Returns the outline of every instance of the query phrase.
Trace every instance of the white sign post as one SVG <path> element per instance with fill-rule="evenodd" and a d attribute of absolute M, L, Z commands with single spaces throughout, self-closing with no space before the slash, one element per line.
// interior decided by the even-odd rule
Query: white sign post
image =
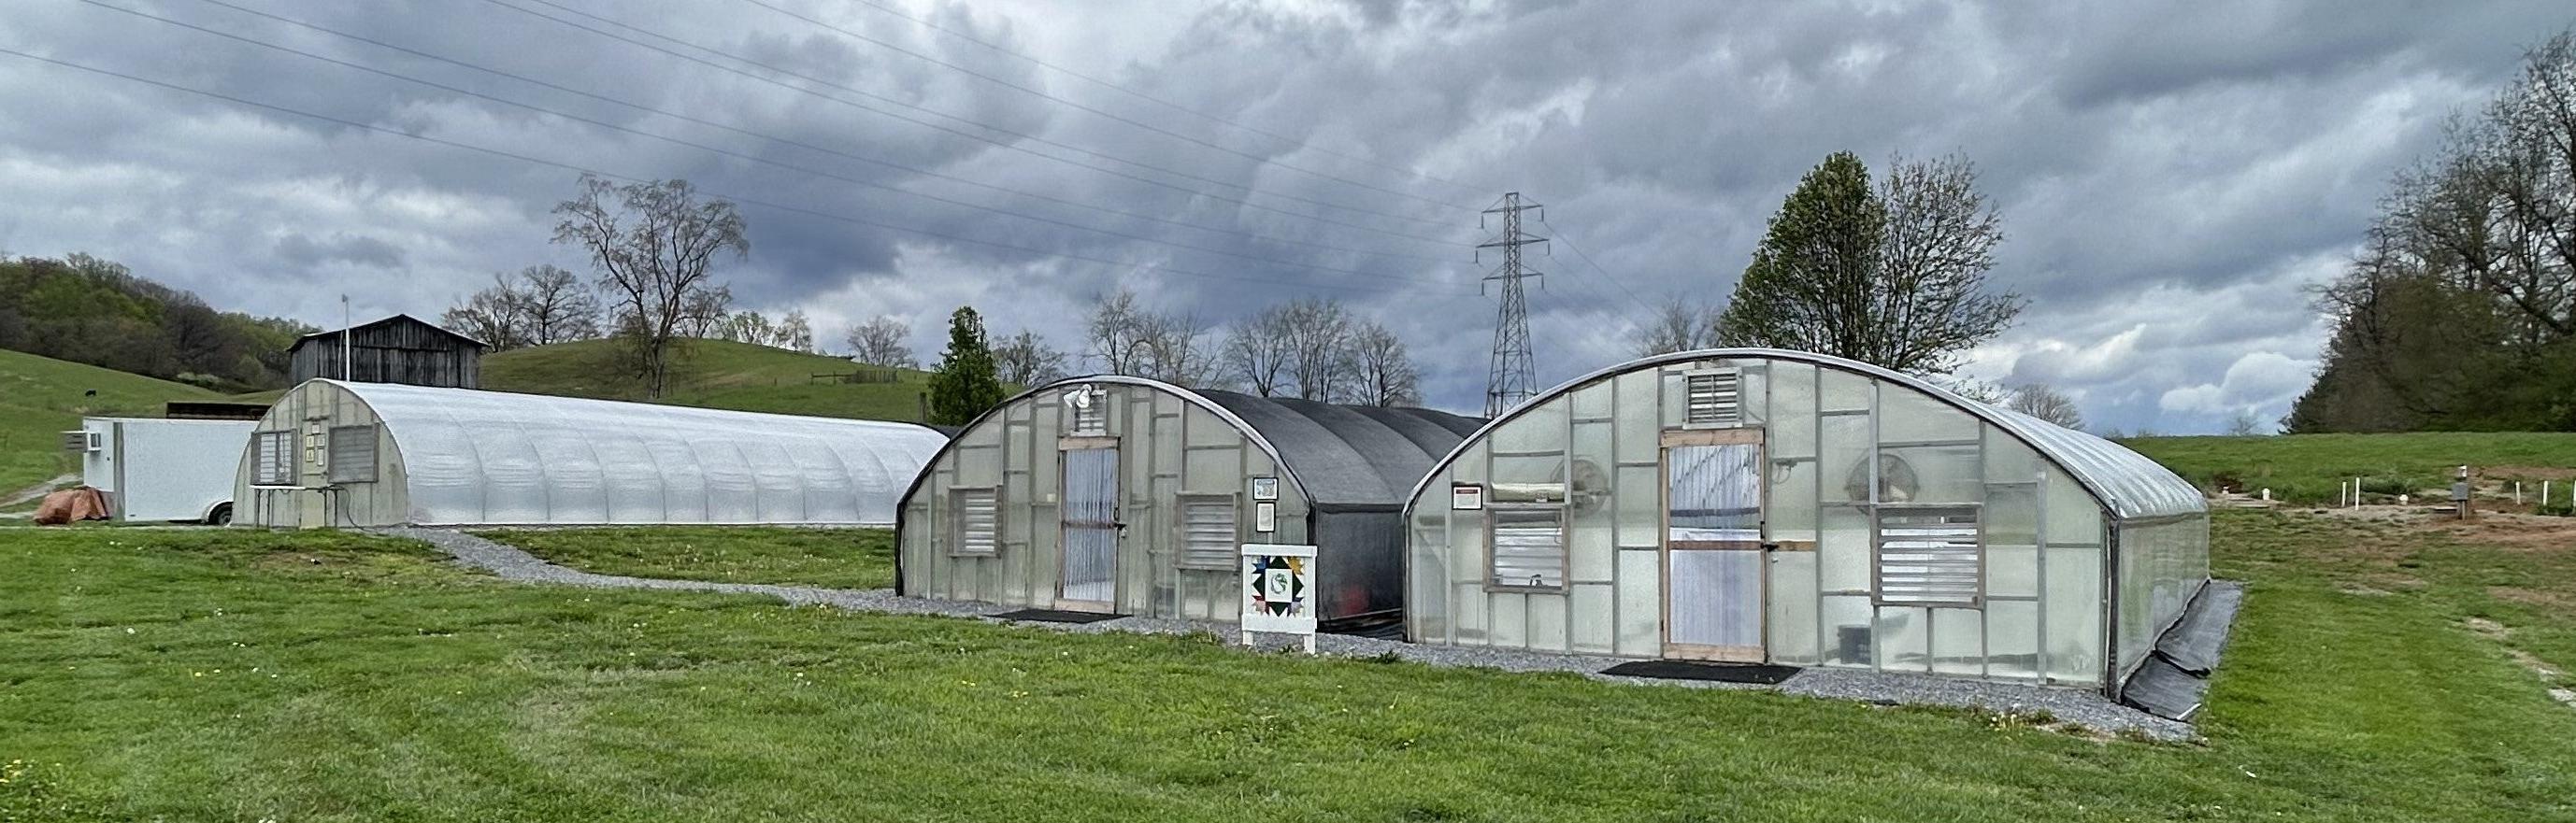
<path fill-rule="evenodd" d="M 1316 546 L 1308 545 L 1249 543 L 1241 545 L 1242 572 L 1240 629 L 1244 645 L 1252 645 L 1254 633 L 1302 634 L 1304 651 L 1315 654 L 1318 622 L 1314 599 L 1321 592 L 1315 581 Z"/>

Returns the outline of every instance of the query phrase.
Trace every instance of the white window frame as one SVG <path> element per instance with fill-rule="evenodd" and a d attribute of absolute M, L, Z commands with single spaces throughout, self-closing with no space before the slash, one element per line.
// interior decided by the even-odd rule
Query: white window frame
<path fill-rule="evenodd" d="M 1570 559 L 1568 531 L 1568 513 L 1563 503 L 1527 503 L 1495 504 L 1489 502 L 1486 509 L 1486 541 L 1485 583 L 1487 590 L 1499 592 L 1567 592 L 1570 573 Z M 1546 582 L 1544 572 L 1535 580 L 1525 575 L 1507 579 L 1503 577 L 1498 537 L 1503 519 L 1546 515 L 1555 521 L 1554 582 Z"/>
<path fill-rule="evenodd" d="M 950 557 L 984 558 L 1000 556 L 1002 544 L 1002 495 L 999 486 L 956 486 L 949 489 L 949 501 Z M 991 522 L 989 539 L 982 547 L 970 545 L 967 521 L 971 499 L 979 495 L 990 501 Z"/>

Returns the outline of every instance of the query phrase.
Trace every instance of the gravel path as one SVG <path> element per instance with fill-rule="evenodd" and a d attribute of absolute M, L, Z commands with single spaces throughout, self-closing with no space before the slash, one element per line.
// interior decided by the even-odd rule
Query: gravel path
<path fill-rule="evenodd" d="M 2016 714 L 2046 713 L 2056 720 L 2103 734 L 2135 733 L 2159 740 L 2190 740 L 2196 736 L 2190 724 L 2163 719 L 2117 703 L 2097 692 L 1917 675 L 1811 667 L 1777 685 L 1613 677 L 1598 672 L 1623 660 L 1595 655 L 1552 654 L 1500 649 L 1425 645 L 1325 633 L 1317 638 L 1319 653 L 1355 657 L 1390 655 L 1404 660 L 1445 667 L 1479 667 L 1515 672 L 1570 672 L 1607 682 L 1692 688 L 1772 689 L 1786 693 L 1881 704 L 1961 707 Z M 889 590 L 845 590 L 798 586 L 711 582 L 595 574 L 552 564 L 519 549 L 461 532 L 440 529 L 396 528 L 377 530 L 386 535 L 421 540 L 447 552 L 464 565 L 489 571 L 506 580 L 604 588 L 632 588 L 768 595 L 796 605 L 825 605 L 860 611 L 984 618 L 1013 609 L 991 604 L 904 597 Z M 1072 632 L 1123 632 L 1157 634 L 1212 633 L 1231 645 L 1242 641 L 1237 628 L 1219 623 L 1126 616 L 1087 624 L 1021 623 Z M 1293 646 L 1292 638 L 1265 636 L 1255 638 L 1261 649 Z"/>

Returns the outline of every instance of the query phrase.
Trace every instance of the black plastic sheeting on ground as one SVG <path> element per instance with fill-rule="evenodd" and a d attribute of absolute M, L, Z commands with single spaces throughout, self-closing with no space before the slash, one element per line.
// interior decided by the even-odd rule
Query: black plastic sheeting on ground
<path fill-rule="evenodd" d="M 1763 684 L 1777 684 L 1802 671 L 1797 667 L 1776 665 L 1711 663 L 1657 660 L 1626 662 L 1602 670 L 1600 674 L 1661 679 L 1674 679 Z"/>
<path fill-rule="evenodd" d="M 1032 608 L 1000 613 L 991 616 L 999 619 L 1015 621 L 1083 624 L 1119 618 L 1128 615 L 1049 609 L 1038 609 Z"/>
<path fill-rule="evenodd" d="M 2209 676 L 2216 667 L 2245 592 L 2241 583 L 2211 580 L 2187 608 L 2185 614 L 2158 641 L 2148 660 L 2122 685 L 2120 701 L 2161 717 L 2190 722 L 2202 707 Z"/>

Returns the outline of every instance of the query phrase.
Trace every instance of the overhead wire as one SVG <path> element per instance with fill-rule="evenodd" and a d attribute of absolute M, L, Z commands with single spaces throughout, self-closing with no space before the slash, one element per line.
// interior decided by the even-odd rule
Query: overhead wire
<path fill-rule="evenodd" d="M 1651 314 L 1658 308 L 1647 302 L 1624 283 L 1598 264 L 1578 245 L 1573 242 L 1563 228 L 1548 223 L 1543 214 L 1538 221 L 1551 229 L 1551 238 L 1565 244 L 1586 265 L 1625 294 L 1630 299 Z"/>
<path fill-rule="evenodd" d="M 997 85 L 1054 102 L 1059 105 L 1129 126 L 1249 160 L 1357 188 L 1412 200 L 1458 211 L 1474 211 L 1474 208 L 1351 179 L 1240 150 L 1092 106 L 1008 79 L 922 53 L 898 44 L 781 7 L 765 0 L 741 0 L 746 3 L 838 34 L 842 36 L 902 54 Z M 554 7 L 550 0 L 529 0 Z"/>
<path fill-rule="evenodd" d="M 649 178 L 620 174 L 507 150 L 405 131 L 107 69 L 0 46 L 0 53 L 61 67 L 380 134 L 455 148 L 630 183 L 651 182 Z M 721 191 L 701 189 L 709 195 L 737 203 L 842 222 L 1049 257 L 1195 278 L 1277 284 L 1278 278 L 1228 275 L 1017 245 L 735 195 Z M 1383 291 L 1383 287 L 1343 283 L 1308 281 L 1295 284 L 1306 287 L 1355 291 Z"/>
<path fill-rule="evenodd" d="M 1295 137 L 1267 130 L 1178 103 L 1055 63 L 910 14 L 878 0 L 849 0 L 855 3 L 932 30 L 1079 80 L 1116 91 L 1134 98 L 1250 133 L 1289 143 L 1297 148 L 1408 175 L 1420 179 L 1447 185 L 1463 191 L 1482 193 L 1481 188 L 1410 168 L 1358 155 L 1338 151 Z"/>
<path fill-rule="evenodd" d="M 1399 252 L 1355 248 L 1215 227 L 1080 202 L 1040 193 L 989 184 L 962 177 L 838 150 L 804 141 L 768 134 L 682 113 L 624 100 L 436 54 L 220 0 L 198 0 L 203 3 L 449 65 L 639 111 L 646 112 L 759 139 L 996 192 L 1032 198 L 1081 209 L 1269 243 L 1296 245 L 1344 253 L 1443 262 L 1447 259 Z M 550 109 L 424 81 L 412 76 L 353 65 L 270 43 L 227 33 L 92 0 L 78 0 L 88 4 L 241 41 L 506 104 L 633 133 L 643 133 Z M 894 187 L 902 193 L 948 202 L 953 201 Z M 973 204 L 961 205 L 1015 215 L 1019 213 Z M 882 184 L 860 181 L 862 185 L 892 189 Z"/>
<path fill-rule="evenodd" d="M 1269 191 L 1094 151 L 1034 134 L 1004 128 L 923 107 L 899 99 L 787 69 L 544 0 L 527 0 L 565 13 L 721 57 L 773 73 L 1022 140 L 1224 188 L 1331 209 L 1438 226 L 1453 225 L 1440 221 Z M 1045 159 L 1086 168 L 1143 183 L 1267 211 L 1378 233 L 1443 244 L 1458 241 L 1406 233 L 1268 206 L 1040 152 L 1012 142 L 908 116 L 663 47 L 502 0 L 482 0 L 487 4 L 801 93 Z"/>

